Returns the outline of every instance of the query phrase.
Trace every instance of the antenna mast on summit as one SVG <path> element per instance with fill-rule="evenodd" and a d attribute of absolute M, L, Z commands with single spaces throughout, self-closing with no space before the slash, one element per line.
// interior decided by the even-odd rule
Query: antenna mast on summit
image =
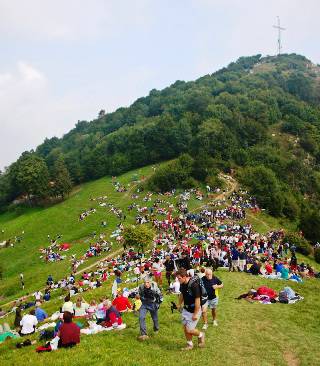
<path fill-rule="evenodd" d="M 277 23 L 276 27 L 275 24 L 273 27 L 277 29 L 278 29 L 278 55 L 282 54 L 281 53 L 282 48 L 281 37 L 281 31 L 285 30 L 285 28 L 282 28 L 280 25 L 280 18 L 281 17 L 277 16 Z"/>

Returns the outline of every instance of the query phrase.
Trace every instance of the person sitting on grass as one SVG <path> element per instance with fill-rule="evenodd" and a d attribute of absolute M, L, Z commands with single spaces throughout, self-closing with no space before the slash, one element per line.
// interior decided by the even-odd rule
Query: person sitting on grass
<path fill-rule="evenodd" d="M 60 328 L 57 335 L 60 337 L 59 343 L 59 347 L 63 347 L 65 348 L 72 347 L 79 343 L 80 343 L 80 329 L 77 325 L 72 322 L 73 315 L 71 312 L 65 311 L 63 314 L 63 323 Z"/>
<path fill-rule="evenodd" d="M 75 316 L 78 317 L 82 317 L 87 315 L 86 309 L 87 310 L 89 306 L 81 297 L 78 297 L 76 301 L 76 302 L 73 307 Z"/>
<path fill-rule="evenodd" d="M 21 328 L 20 323 L 22 319 L 21 311 L 21 307 L 19 305 L 16 309 L 15 314 L 14 325 L 16 330 L 19 331 L 20 331 Z"/>
<path fill-rule="evenodd" d="M 20 322 L 21 329 L 19 333 L 22 336 L 33 334 L 35 332 L 35 328 L 38 323 L 38 321 L 35 315 L 35 310 L 32 310 L 28 313 L 30 314 L 25 314 L 22 318 Z"/>
<path fill-rule="evenodd" d="M 38 321 L 38 322 L 42 322 L 43 321 L 47 318 L 48 318 L 48 314 L 41 308 L 41 303 L 39 302 L 36 303 L 35 315 Z"/>
<path fill-rule="evenodd" d="M 116 298 L 113 300 L 112 305 L 120 312 L 124 312 L 128 311 L 132 309 L 132 306 L 127 297 L 124 296 L 123 293 L 122 294 L 118 294 Z"/>
<path fill-rule="evenodd" d="M 110 300 L 106 300 L 104 303 L 106 309 L 105 318 L 104 322 L 101 323 L 102 326 L 107 327 L 117 327 L 122 324 L 122 318 L 120 313 L 112 304 Z"/>
<path fill-rule="evenodd" d="M 73 314 L 74 314 L 73 304 L 71 300 L 70 299 L 70 294 L 69 294 L 65 297 L 64 301 L 65 301 L 62 307 L 61 312 L 63 313 L 67 311 Z"/>
<path fill-rule="evenodd" d="M 100 302 L 97 306 L 95 313 L 96 320 L 97 324 L 99 324 L 103 322 L 105 318 L 106 309 L 105 304 L 105 302 L 108 300 L 103 298 L 99 300 L 101 301 Z"/>
<path fill-rule="evenodd" d="M 97 309 L 97 305 L 95 300 L 91 300 L 90 305 L 87 309 L 86 311 L 89 318 L 92 318 L 94 315 Z"/>

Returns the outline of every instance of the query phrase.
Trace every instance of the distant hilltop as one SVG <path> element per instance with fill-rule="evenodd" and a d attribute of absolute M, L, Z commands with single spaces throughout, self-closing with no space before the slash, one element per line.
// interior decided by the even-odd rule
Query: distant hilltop
<path fill-rule="evenodd" d="M 320 155 L 320 67 L 303 56 L 295 54 L 283 54 L 278 56 L 262 56 L 241 57 L 236 61 L 218 71 L 190 82 L 178 81 L 163 90 L 152 89 L 148 96 L 139 98 L 129 108 L 120 108 L 111 114 L 101 110 L 97 119 L 90 121 L 79 121 L 74 128 L 60 139 L 55 137 L 46 140 L 34 150 L 25 153 L 0 176 L 0 207 L 7 207 L 16 199 L 23 196 L 36 203 L 47 197 L 62 197 L 68 194 L 73 185 L 108 175 L 117 175 L 135 168 L 176 158 L 186 153 L 199 161 L 209 158 L 213 160 L 216 168 L 228 171 L 232 170 L 241 176 L 249 189 L 257 192 L 260 188 L 253 185 L 251 176 L 257 173 L 253 169 L 258 167 L 268 177 L 270 185 L 275 187 L 273 193 L 279 203 L 276 208 L 264 201 L 264 206 L 273 214 L 300 220 L 302 213 L 317 211 L 320 194 L 320 173 L 319 169 Z"/>

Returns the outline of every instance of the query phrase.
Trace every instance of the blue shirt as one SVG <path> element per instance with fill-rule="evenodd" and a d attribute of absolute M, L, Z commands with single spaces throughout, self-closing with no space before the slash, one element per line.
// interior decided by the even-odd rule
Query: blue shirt
<path fill-rule="evenodd" d="M 36 308 L 35 313 L 35 315 L 38 321 L 41 322 L 47 318 L 48 316 L 46 312 L 42 309 L 40 308 Z"/>

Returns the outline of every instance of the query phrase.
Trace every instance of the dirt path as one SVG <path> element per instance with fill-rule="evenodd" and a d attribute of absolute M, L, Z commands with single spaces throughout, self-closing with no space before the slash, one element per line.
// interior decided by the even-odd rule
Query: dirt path
<path fill-rule="evenodd" d="M 238 182 L 232 177 L 224 174 L 220 174 L 219 177 L 223 180 L 224 180 L 228 187 L 228 191 L 227 189 L 226 191 L 221 193 L 210 201 L 205 204 L 200 206 L 193 210 L 193 212 L 194 212 L 198 211 L 208 206 L 208 204 L 226 199 L 229 196 L 238 188 Z"/>

